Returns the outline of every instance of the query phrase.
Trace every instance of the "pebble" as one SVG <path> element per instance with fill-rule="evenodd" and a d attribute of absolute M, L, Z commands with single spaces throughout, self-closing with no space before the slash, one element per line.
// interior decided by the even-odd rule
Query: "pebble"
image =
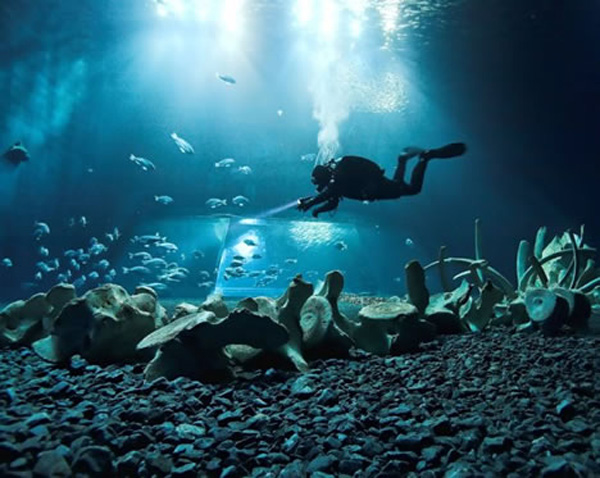
<path fill-rule="evenodd" d="M 600 404 L 596 392 L 599 339 L 591 337 L 542 337 L 538 332 L 530 335 L 493 331 L 444 337 L 424 347 L 425 352 L 394 357 L 377 357 L 354 349 L 347 360 L 336 359 L 315 361 L 306 375 L 273 369 L 227 384 L 203 384 L 187 379 L 142 382 L 143 365 L 101 367 L 74 356 L 65 370 L 48 365 L 24 350 L 3 349 L 0 364 L 0 390 L 12 390 L 0 396 L 0 476 L 42 476 L 46 468 L 49 476 L 150 476 L 196 477 L 201 472 L 210 476 L 278 478 L 383 477 L 414 475 L 421 477 L 500 476 L 599 476 L 600 448 Z"/>

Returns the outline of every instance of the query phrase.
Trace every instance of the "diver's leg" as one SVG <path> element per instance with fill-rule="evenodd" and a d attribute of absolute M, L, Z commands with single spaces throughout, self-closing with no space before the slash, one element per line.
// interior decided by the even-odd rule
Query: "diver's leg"
<path fill-rule="evenodd" d="M 412 172 L 411 177 L 410 183 L 405 186 L 404 190 L 403 195 L 415 195 L 421 192 L 424 179 L 424 175 L 428 164 L 428 160 L 422 157 L 420 157 Z"/>
<path fill-rule="evenodd" d="M 405 174 L 407 161 L 410 159 L 410 156 L 406 154 L 400 154 L 398 158 L 397 166 L 393 176 L 393 181 L 403 182 Z"/>

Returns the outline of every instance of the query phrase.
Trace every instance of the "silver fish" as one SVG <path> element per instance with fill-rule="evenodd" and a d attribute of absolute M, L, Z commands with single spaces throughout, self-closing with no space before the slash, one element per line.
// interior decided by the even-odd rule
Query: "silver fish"
<path fill-rule="evenodd" d="M 215 167 L 218 168 L 230 168 L 234 163 L 235 165 L 235 159 L 231 158 L 226 158 L 214 163 Z"/>
<path fill-rule="evenodd" d="M 132 273 L 137 274 L 149 274 L 152 272 L 147 267 L 141 266 L 135 266 L 130 268 L 126 267 L 122 267 L 123 274 L 127 275 L 128 274 Z"/>
<path fill-rule="evenodd" d="M 140 167 L 142 170 L 146 172 L 150 171 L 154 171 L 157 169 L 156 168 L 152 161 L 142 157 L 138 157 L 133 154 L 130 154 L 129 160 L 133 162 L 136 166 Z"/>
<path fill-rule="evenodd" d="M 206 201 L 206 205 L 213 209 L 220 207 L 226 206 L 227 205 L 227 201 L 225 199 L 211 198 Z"/>
<path fill-rule="evenodd" d="M 232 203 L 237 206 L 242 207 L 248 204 L 251 201 L 246 197 L 241 195 L 237 195 L 239 196 L 235 196 L 232 200 Z"/>
<path fill-rule="evenodd" d="M 174 132 L 169 136 L 173 139 L 173 140 L 182 154 L 193 154 L 196 152 L 195 151 L 191 144 L 184 139 L 179 136 Z"/>
<path fill-rule="evenodd" d="M 35 221 L 34 224 L 34 230 L 33 235 L 36 240 L 40 240 L 44 235 L 49 235 L 50 233 L 50 229 L 47 223 Z"/>
<path fill-rule="evenodd" d="M 161 204 L 166 205 L 170 204 L 174 202 L 174 200 L 172 197 L 165 195 L 159 195 L 161 196 L 155 195 L 154 198 L 155 202 L 157 202 Z"/>
<path fill-rule="evenodd" d="M 142 261 L 153 259 L 150 253 L 146 252 L 141 252 L 133 253 L 129 252 L 128 255 L 130 260 L 137 259 L 138 259 Z"/>
<path fill-rule="evenodd" d="M 236 169 L 236 173 L 237 172 L 244 175 L 249 175 L 253 173 L 253 171 L 250 166 L 240 166 Z"/>
<path fill-rule="evenodd" d="M 151 288 L 157 291 L 163 291 L 167 289 L 168 289 L 168 285 L 164 284 L 160 282 L 154 282 L 150 283 L 145 283 L 141 284 L 142 286 Z"/>

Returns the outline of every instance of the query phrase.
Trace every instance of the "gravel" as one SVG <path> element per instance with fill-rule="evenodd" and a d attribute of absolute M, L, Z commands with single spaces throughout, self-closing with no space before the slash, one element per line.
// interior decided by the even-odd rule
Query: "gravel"
<path fill-rule="evenodd" d="M 28 349 L 0 349 L 0 475 L 4 477 L 114 476 L 119 477 L 314 477 L 464 477 L 473 476 L 524 477 L 600 476 L 600 337 L 546 337 L 535 334 L 514 334 L 498 329 L 487 333 L 445 337 L 426 346 L 421 352 L 397 357 L 378 357 L 354 350 L 350 359 L 316 361 L 308 374 L 271 370 L 249 373 L 232 383 L 211 386 L 185 379 L 143 382 L 143 364 L 99 368 L 76 356 L 64 370 L 41 361 Z"/>

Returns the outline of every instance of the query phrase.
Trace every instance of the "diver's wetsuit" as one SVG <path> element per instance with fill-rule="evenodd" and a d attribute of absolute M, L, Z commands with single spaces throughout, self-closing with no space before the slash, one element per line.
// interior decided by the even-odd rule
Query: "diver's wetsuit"
<path fill-rule="evenodd" d="M 396 199 L 402 196 L 416 195 L 420 192 L 423 184 L 424 176 L 428 161 L 421 157 L 413 170 L 409 184 L 404 181 L 407 160 L 410 156 L 402 155 L 398 157 L 398 163 L 393 178 L 390 179 L 384 176 L 384 170 L 371 160 L 356 156 L 345 156 L 334 161 L 329 166 L 332 170 L 332 180 L 322 188 L 317 188 L 319 194 L 306 202 L 305 207 L 309 209 L 318 204 L 325 202 L 322 206 L 313 211 L 313 216 L 336 209 L 342 197 L 364 201 L 369 201 L 389 199 Z"/>

